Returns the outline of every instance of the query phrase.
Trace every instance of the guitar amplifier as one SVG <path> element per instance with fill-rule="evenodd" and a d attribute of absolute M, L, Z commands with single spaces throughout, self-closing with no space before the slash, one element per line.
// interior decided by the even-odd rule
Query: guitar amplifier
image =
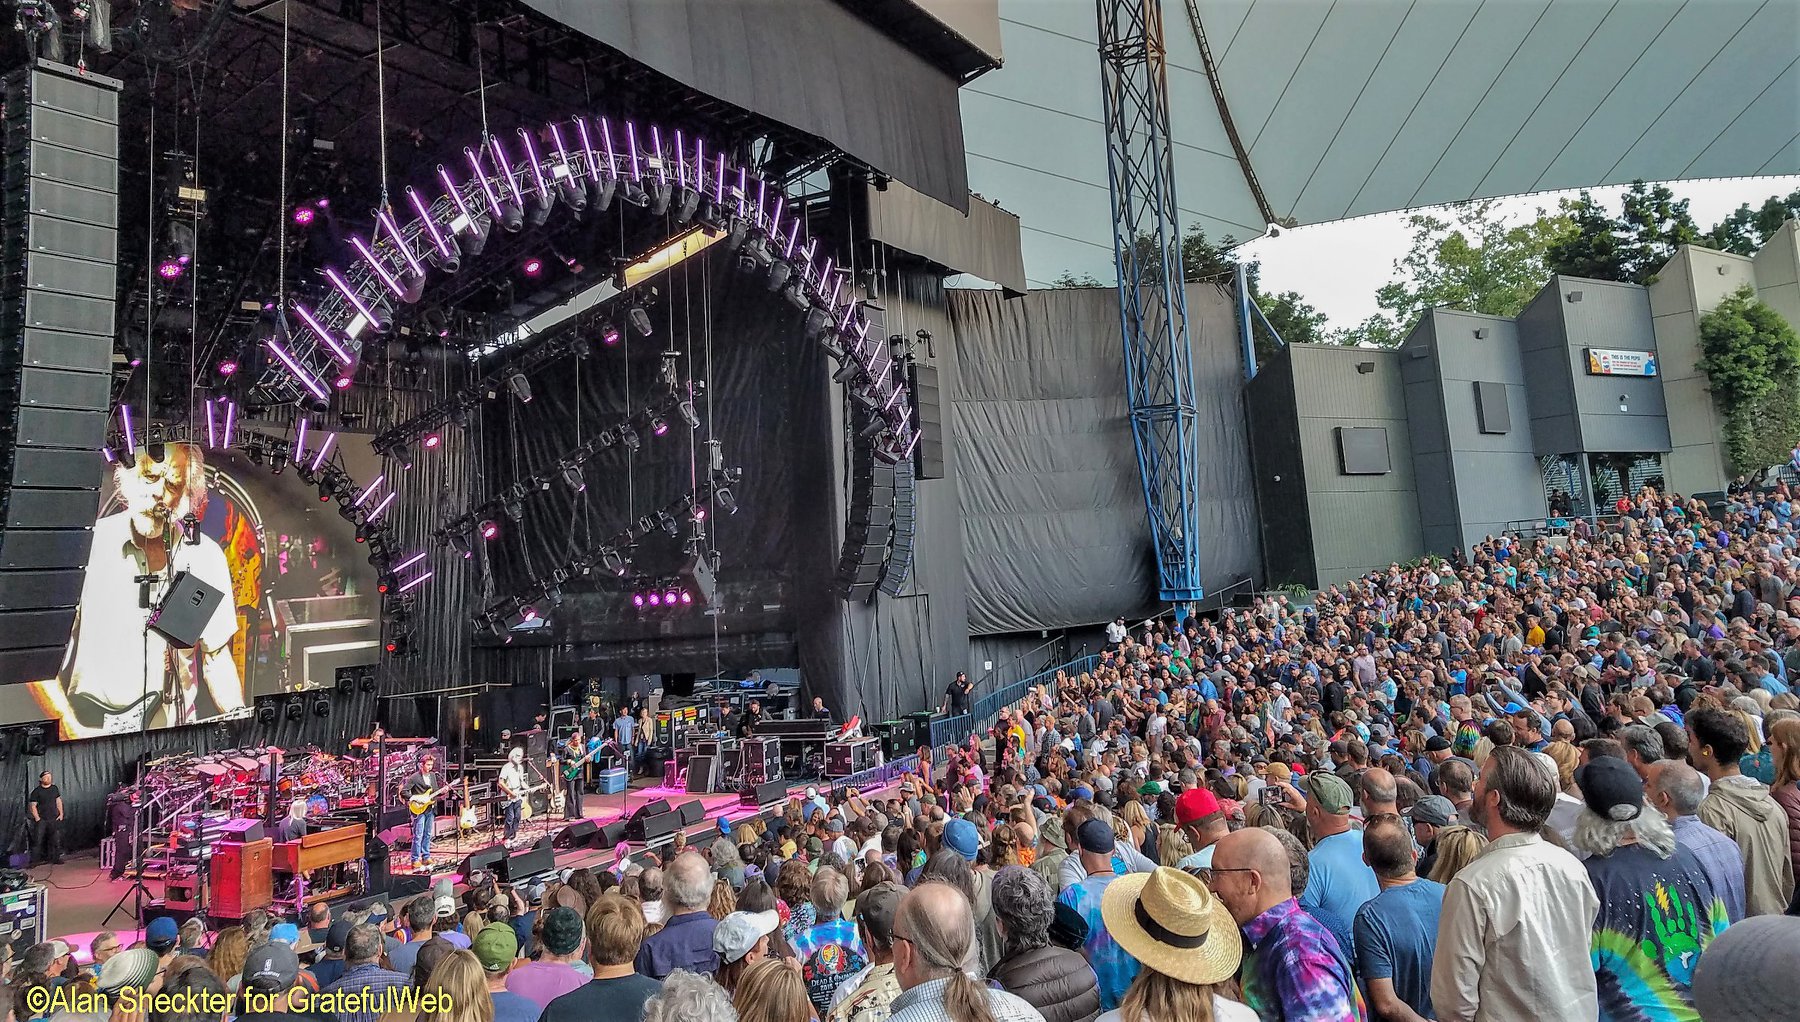
<path fill-rule="evenodd" d="M 765 738 L 748 738 L 741 743 L 740 750 L 743 780 L 749 784 L 761 784 L 782 778 L 780 744 L 779 739 Z"/>
<path fill-rule="evenodd" d="M 828 778 L 841 778 L 873 768 L 877 742 L 873 739 L 866 738 L 853 741 L 826 743 L 824 776 Z"/>
<path fill-rule="evenodd" d="M 249 843 L 221 842 L 211 859 L 210 914 L 229 919 L 242 919 L 248 912 L 273 905 L 272 872 L 272 841 L 266 837 Z"/>
<path fill-rule="evenodd" d="M 717 785 L 719 761 L 715 756 L 696 754 L 690 758 L 686 775 L 685 791 L 689 793 L 713 793 Z"/>

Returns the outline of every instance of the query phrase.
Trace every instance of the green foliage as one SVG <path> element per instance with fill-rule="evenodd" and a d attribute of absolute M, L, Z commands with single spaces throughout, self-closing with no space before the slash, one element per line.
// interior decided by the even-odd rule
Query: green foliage
<path fill-rule="evenodd" d="M 1550 247 L 1546 260 L 1550 272 L 1641 284 L 1653 283 L 1656 272 L 1683 245 L 1701 240 L 1700 232 L 1688 212 L 1688 199 L 1677 200 L 1667 185 L 1648 186 L 1642 180 L 1634 182 L 1622 198 L 1622 213 L 1616 218 L 1585 190 L 1575 200 L 1562 200 L 1562 209 L 1576 228 Z"/>
<path fill-rule="evenodd" d="M 1295 290 L 1272 295 L 1255 291 L 1253 284 L 1253 297 L 1258 307 L 1284 343 L 1322 343 L 1325 339 L 1326 316 L 1309 303 Z M 1261 324 L 1257 322 L 1254 333 L 1259 360 L 1272 353 L 1274 348 L 1273 338 L 1268 338 Z"/>
<path fill-rule="evenodd" d="M 1726 420 L 1724 429 L 1728 460 L 1733 474 L 1754 473 L 1785 461 L 1800 436 L 1800 336 L 1776 311 L 1757 300 L 1753 289 L 1745 285 L 1698 321 L 1701 356 L 1698 367 L 1707 375 L 1712 396 Z"/>
<path fill-rule="evenodd" d="M 1085 273 L 1077 276 L 1070 272 L 1065 270 L 1049 284 L 1051 288 L 1060 289 L 1087 288 L 1104 286 L 1101 281 L 1090 274 Z"/>
<path fill-rule="evenodd" d="M 1739 207 L 1699 240 L 1703 244 L 1720 250 L 1748 256 L 1757 252 L 1787 219 L 1800 219 L 1800 188 L 1784 196 L 1769 196 L 1760 207 L 1754 209 L 1747 203 Z"/>
<path fill-rule="evenodd" d="M 1342 344 L 1398 345 L 1424 311 L 1441 306 L 1501 316 L 1515 316 L 1544 285 L 1546 250 L 1575 229 L 1568 216 L 1547 214 L 1541 209 L 1537 218 L 1525 224 L 1511 224 L 1501 217 L 1496 201 L 1485 200 L 1456 204 L 1439 211 L 1415 213 L 1407 218 L 1413 233 L 1409 251 L 1393 265 L 1398 277 L 1377 291 L 1377 304 L 1384 310 L 1355 327 L 1334 332 L 1332 339 Z"/>

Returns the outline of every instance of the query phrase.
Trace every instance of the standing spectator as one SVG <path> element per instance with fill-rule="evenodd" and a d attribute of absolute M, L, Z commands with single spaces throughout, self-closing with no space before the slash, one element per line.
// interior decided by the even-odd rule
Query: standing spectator
<path fill-rule="evenodd" d="M 509 925 L 493 924 L 482 928 L 472 940 L 471 951 L 483 970 L 485 983 L 493 1008 L 493 1022 L 534 1022 L 543 1012 L 542 1005 L 507 988 L 507 977 L 516 964 L 519 946 L 516 934 Z"/>
<path fill-rule="evenodd" d="M 657 992 L 646 1001 L 642 1009 L 642 1022 L 736 1022 L 737 1015 L 730 1000 L 718 985 L 705 976 L 678 969 L 670 974 Z"/>
<path fill-rule="evenodd" d="M 1434 1018 L 1430 993 L 1431 971 L 1445 886 L 1416 875 L 1414 843 L 1396 815 L 1378 815 L 1369 819 L 1364 830 L 1364 858 L 1377 877 L 1381 892 L 1358 910 L 1354 918 L 1356 972 L 1376 1018 L 1389 1022 L 1417 1022 Z"/>
<path fill-rule="evenodd" d="M 1175 823 L 1188 836 L 1194 851 L 1172 865 L 1181 870 L 1203 869 L 1210 866 L 1215 843 L 1230 831 L 1229 823 L 1216 796 L 1205 787 L 1194 787 L 1182 792 L 1175 802 Z"/>
<path fill-rule="evenodd" d="M 1436 857 L 1436 843 L 1438 835 L 1442 830 L 1458 822 L 1453 804 L 1446 798 L 1439 795 L 1429 795 L 1416 802 L 1410 812 L 1414 841 L 1421 851 L 1415 867 L 1417 875 L 1424 876 L 1429 874 Z"/>
<path fill-rule="evenodd" d="M 976 932 L 980 968 L 983 972 L 998 960 L 1000 940 L 992 909 L 991 886 L 993 872 L 981 864 L 981 835 L 975 824 L 964 818 L 953 818 L 946 822 L 943 835 L 943 849 L 957 853 L 968 864 L 973 883 L 967 893 L 974 908 Z"/>
<path fill-rule="evenodd" d="M 867 958 L 854 924 L 840 916 L 848 896 L 848 884 L 843 874 L 830 867 L 821 867 L 813 878 L 811 898 L 816 920 L 813 926 L 796 936 L 794 947 L 808 995 L 820 1016 L 827 1015 L 837 986 L 867 965 Z"/>
<path fill-rule="evenodd" d="M 1084 875 L 1080 881 L 1063 891 L 1058 902 L 1074 910 L 1088 926 L 1088 933 L 1082 951 L 1098 980 L 1101 1010 L 1106 1011 L 1116 1008 L 1137 972 L 1139 963 L 1118 945 L 1104 923 L 1101 907 L 1105 889 L 1116 879 L 1113 857 L 1117 843 L 1112 827 L 1102 819 L 1088 819 L 1076 831 L 1079 854 Z"/>
<path fill-rule="evenodd" d="M 506 989 L 545 1008 L 555 999 L 585 985 L 589 979 L 573 965 L 580 957 L 585 936 L 582 917 L 571 907 L 559 906 L 550 910 L 543 918 L 539 939 L 542 953 L 538 959 L 513 968 L 506 981 Z"/>
<path fill-rule="evenodd" d="M 1309 856 L 1309 882 L 1299 898 L 1299 905 L 1330 929 L 1347 956 L 1353 952 L 1352 922 L 1358 909 L 1380 891 L 1375 875 L 1363 858 L 1363 832 L 1353 828 L 1349 813 L 1354 801 L 1350 785 L 1333 773 L 1319 772 L 1308 775 L 1302 783 L 1307 796 L 1304 808 L 1308 826 L 1314 840 Z M 1393 787 L 1390 774 L 1387 786 Z"/>
<path fill-rule="evenodd" d="M 1107 1022 L 1155 1022 L 1209 1018 L 1215 1022 L 1254 1022 L 1259 1016 L 1247 1006 L 1224 997 L 1220 992 L 1238 971 L 1243 959 L 1242 940 L 1231 913 L 1198 878 L 1174 868 L 1161 868 L 1150 874 L 1134 874 L 1107 888 L 1102 912 L 1121 945 L 1144 964 L 1117 1009 L 1101 1017 Z"/>
<path fill-rule="evenodd" d="M 707 912 L 714 884 L 709 865 L 698 853 L 689 851 L 677 856 L 664 872 L 664 900 L 666 920 L 662 929 L 643 941 L 637 960 L 637 971 L 654 979 L 662 979 L 677 968 L 709 975 L 717 970 L 717 956 L 711 945 L 717 921 Z"/>
<path fill-rule="evenodd" d="M 834 996 L 834 1003 L 827 1017 L 830 1022 L 881 1022 L 888 1018 L 893 1000 L 898 997 L 900 990 L 893 964 L 894 949 L 893 924 L 905 888 L 889 880 L 862 892 L 856 903 L 855 912 L 859 935 L 870 963 L 861 973 L 840 985 Z"/>
<path fill-rule="evenodd" d="M 1678 845 L 1694 854 L 1713 889 L 1724 901 L 1728 921 L 1737 922 L 1745 917 L 1745 894 L 1743 863 L 1739 848 L 1732 840 L 1701 821 L 1696 814 L 1705 794 L 1701 775 L 1685 763 L 1666 760 L 1651 764 L 1646 791 L 1647 801 L 1669 821 Z"/>
<path fill-rule="evenodd" d="M 385 949 L 379 928 L 372 924 L 364 923 L 353 926 L 346 939 L 345 970 L 338 980 L 322 989 L 323 993 L 362 992 L 365 996 L 367 1006 L 360 1010 L 338 1012 L 339 1022 L 375 1022 L 381 1015 L 372 1008 L 385 990 L 407 985 L 410 979 L 402 973 L 382 968 L 378 963 Z M 258 952 L 254 949 L 246 966 L 246 979 L 251 965 L 258 961 Z"/>
<path fill-rule="evenodd" d="M 1586 871 L 1575 857 L 1539 836 L 1556 801 L 1556 785 L 1528 752 L 1512 747 L 1497 747 L 1489 754 L 1474 789 L 1473 818 L 1491 838 L 1487 850 L 1447 883 L 1430 981 L 1433 1008 L 1442 1022 L 1538 1018 L 1551 1005 L 1565 1018 L 1595 1018 L 1599 1014 L 1594 974 L 1587 950 L 1599 903 Z"/>
<path fill-rule="evenodd" d="M 1577 822 L 1571 844 L 1580 854 L 1600 901 L 1591 946 L 1602 1019 L 1693 1017 L 1691 983 L 1694 969 L 1707 945 L 1727 927 L 1726 909 L 1692 852 L 1678 846 L 1673 830 L 1664 818 L 1644 805 L 1642 779 L 1626 761 L 1604 756 L 1581 768 L 1576 777 L 1586 804 Z"/>
<path fill-rule="evenodd" d="M 483 967 L 469 950 L 460 948 L 452 951 L 439 962 L 425 982 L 419 985 L 421 994 L 439 994 L 435 1011 L 419 1010 L 411 1022 L 492 1022 L 496 1017 Z"/>
<path fill-rule="evenodd" d="M 902 992 L 891 1005 L 890 1022 L 1043 1022 L 1043 1017 L 1025 1001 L 1011 994 L 987 988 L 970 978 L 963 968 L 975 950 L 972 908 L 965 896 L 947 884 L 925 881 L 902 898 L 894 923 L 895 973 Z"/>
<path fill-rule="evenodd" d="M 815 1015 L 806 983 L 790 968 L 780 961 L 766 960 L 748 970 L 731 998 L 739 1022 L 813 1022 Z"/>
<path fill-rule="evenodd" d="M 1275 1022 L 1310 1022 L 1327 1019 L 1366 1022 L 1368 1012 L 1354 979 L 1350 961 L 1330 931 L 1300 907 L 1292 889 L 1297 865 L 1279 838 L 1260 827 L 1233 832 L 1219 842 L 1211 869 L 1212 889 L 1241 928 L 1246 948 L 1240 973 L 1243 1000 L 1263 1019 Z"/>
<path fill-rule="evenodd" d="M 1786 814 L 1771 796 L 1768 786 L 1742 775 L 1739 764 L 1749 745 L 1748 728 L 1741 713 L 1705 706 L 1694 707 L 1685 718 L 1690 740 L 1690 759 L 1712 782 L 1696 813 L 1700 820 L 1732 839 L 1739 847 L 1745 867 L 1746 915 L 1780 914 L 1787 908 L 1794 889 L 1794 870 L 1790 852 Z"/>
<path fill-rule="evenodd" d="M 609 891 L 589 909 L 586 919 L 593 979 L 581 986 L 552 1000 L 543 1010 L 540 1022 L 628 1022 L 643 1017 L 645 1003 L 658 992 L 662 984 L 637 972 L 633 964 L 638 956 L 646 923 L 638 904 Z"/>
<path fill-rule="evenodd" d="M 47 770 L 40 773 L 38 784 L 28 796 L 28 811 L 32 821 L 31 852 L 34 865 L 64 863 L 61 843 L 61 835 L 64 816 L 64 805 L 59 786 L 55 784 L 52 772 Z"/>
<path fill-rule="evenodd" d="M 714 933 L 713 946 L 720 963 L 714 978 L 729 994 L 734 992 L 740 979 L 749 968 L 769 956 L 769 937 L 780 925 L 779 913 L 771 910 L 758 912 L 740 911 L 731 913 L 721 920 Z"/>
<path fill-rule="evenodd" d="M 1800 881 L 1800 720 L 1789 718 L 1780 720 L 1771 726 L 1767 745 L 1771 750 L 1775 771 L 1775 780 L 1770 794 L 1787 815 L 1790 854 L 1797 881 Z"/>
<path fill-rule="evenodd" d="M 1034 1006 L 1050 1022 L 1092 1022 L 1101 1012 L 1097 975 L 1080 954 L 1052 944 L 1047 933 L 1055 917 L 1055 902 L 1048 885 L 1039 874 L 1020 866 L 1002 868 L 994 877 L 992 890 L 994 908 L 1002 939 L 1001 957 L 988 972 L 988 978 Z"/>
<path fill-rule="evenodd" d="M 410 973 L 420 946 L 434 937 L 433 926 L 436 916 L 433 896 L 428 893 L 417 897 L 407 904 L 405 915 L 407 924 L 408 942 L 389 952 L 389 960 L 394 970 L 403 973 Z"/>
<path fill-rule="evenodd" d="M 1710 1022 L 1785 1022 L 1794 1016 L 1794 977 L 1800 974 L 1800 917 L 1764 916 L 1736 924 L 1715 939 L 1695 972 L 1692 984 L 1695 1004 L 1700 1018 Z"/>

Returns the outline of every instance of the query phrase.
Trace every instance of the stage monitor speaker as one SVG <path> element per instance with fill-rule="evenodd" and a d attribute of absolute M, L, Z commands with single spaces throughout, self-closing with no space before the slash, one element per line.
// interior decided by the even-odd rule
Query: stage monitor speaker
<path fill-rule="evenodd" d="M 626 840 L 643 843 L 653 842 L 666 837 L 681 828 L 681 819 L 678 813 L 670 811 L 640 819 L 635 817 L 628 823 L 625 834 Z"/>
<path fill-rule="evenodd" d="M 7 237 L 0 249 L 0 576 L 0 685 L 55 678 L 66 656 L 95 533 L 122 538 L 122 515 L 97 528 L 98 489 L 107 467 L 99 452 L 108 445 L 118 257 L 118 80 L 41 59 L 10 72 L 0 85 L 0 104 L 7 112 L 0 158 L 0 188 L 7 197 Z"/>
<path fill-rule="evenodd" d="M 935 714 L 928 710 L 919 710 L 906 714 L 907 719 L 912 723 L 912 735 L 908 752 L 915 752 L 921 747 L 931 747 L 931 727 Z"/>
<path fill-rule="evenodd" d="M 550 847 L 534 847 L 525 851 L 516 853 L 505 859 L 503 866 L 504 877 L 508 883 L 517 884 L 534 877 L 548 873 L 555 868 L 554 853 Z"/>
<path fill-rule="evenodd" d="M 550 849 L 554 847 L 554 836 L 546 834 L 538 839 L 532 846 L 534 850 L 541 849 Z"/>
<path fill-rule="evenodd" d="M 570 824 L 556 835 L 553 843 L 555 847 L 566 848 L 586 847 L 592 844 L 600 828 L 592 819 L 580 819 Z"/>
<path fill-rule="evenodd" d="M 496 869 L 496 864 L 502 862 L 507 854 L 506 846 L 499 844 L 494 844 L 474 852 L 465 857 L 459 869 L 465 880 L 476 871 L 492 871 Z"/>
<path fill-rule="evenodd" d="M 919 435 L 912 454 L 917 479 L 936 479 L 945 477 L 945 445 L 939 375 L 936 367 L 914 361 L 909 368 L 910 393 L 916 413 L 916 428 Z"/>
<path fill-rule="evenodd" d="M 660 798 L 640 806 L 634 811 L 630 819 L 634 823 L 648 817 L 672 812 L 672 806 L 666 798 Z"/>
<path fill-rule="evenodd" d="M 199 643 L 206 627 L 224 598 L 224 593 L 185 571 L 176 573 L 161 601 L 148 620 L 148 627 L 178 649 L 192 649 Z"/>
<path fill-rule="evenodd" d="M 697 754 L 690 757 L 686 773 L 685 792 L 692 794 L 702 794 L 715 792 L 718 779 L 718 758 L 714 756 Z"/>
<path fill-rule="evenodd" d="M 626 832 L 629 824 L 624 820 L 615 820 L 601 828 L 598 835 L 596 848 L 611 849 L 615 847 L 622 841 L 626 840 Z"/>
<path fill-rule="evenodd" d="M 787 785 L 783 780 L 778 779 L 771 781 L 745 785 L 740 792 L 740 804 L 756 806 L 767 805 L 785 800 L 787 793 Z"/>
<path fill-rule="evenodd" d="M 429 875 L 419 874 L 403 874 L 390 877 L 387 889 L 387 893 L 391 903 L 401 901 L 423 893 L 432 887 L 432 880 Z"/>
<path fill-rule="evenodd" d="M 705 817 L 705 805 L 699 800 L 690 800 L 677 807 L 682 826 L 690 826 L 700 823 Z"/>

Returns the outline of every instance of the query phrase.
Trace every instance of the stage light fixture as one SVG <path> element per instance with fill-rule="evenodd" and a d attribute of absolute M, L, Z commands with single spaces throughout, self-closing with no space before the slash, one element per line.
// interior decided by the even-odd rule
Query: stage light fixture
<path fill-rule="evenodd" d="M 663 601 L 666 606 L 674 606 L 678 598 L 678 593 L 674 590 L 666 590 L 663 595 Z"/>
<path fill-rule="evenodd" d="M 299 721 L 303 716 L 306 708 L 300 696 L 290 696 L 286 702 L 285 709 L 285 716 L 291 721 Z"/>
<path fill-rule="evenodd" d="M 618 328 L 610 321 L 604 321 L 600 327 L 600 336 L 603 343 L 610 346 L 620 342 L 621 334 Z"/>
<path fill-rule="evenodd" d="M 677 223 L 686 224 L 693 220 L 699 206 L 700 200 L 699 193 L 691 189 L 683 188 L 681 192 L 680 202 L 676 206 L 675 219 Z"/>
<path fill-rule="evenodd" d="M 636 429 L 628 422 L 619 427 L 620 438 L 629 451 L 636 452 L 641 448 L 641 438 Z"/>
<path fill-rule="evenodd" d="M 500 531 L 497 523 L 491 519 L 483 519 L 479 525 L 479 534 L 484 541 L 490 541 L 496 538 Z"/>
<path fill-rule="evenodd" d="M 570 350 L 576 359 L 584 360 L 592 355 L 592 345 L 587 337 L 577 334 L 570 342 Z"/>
<path fill-rule="evenodd" d="M 518 613 L 522 623 L 538 620 L 539 614 L 538 610 L 533 604 L 525 604 L 520 609 Z"/>
<path fill-rule="evenodd" d="M 875 436 L 885 428 L 886 424 L 880 416 L 870 416 L 869 420 L 859 432 L 859 437 L 866 439 Z"/>
<path fill-rule="evenodd" d="M 685 606 L 693 603 L 693 597 L 690 591 L 682 589 L 679 594 L 680 603 Z"/>
<path fill-rule="evenodd" d="M 271 726 L 277 722 L 279 712 L 273 701 L 263 701 L 257 707 L 256 714 L 258 722 L 265 726 Z"/>
<path fill-rule="evenodd" d="M 397 586 L 397 578 L 390 572 L 384 572 L 378 578 L 377 589 L 378 593 L 385 594 L 389 592 Z"/>
<path fill-rule="evenodd" d="M 536 277 L 540 276 L 543 270 L 543 261 L 537 257 L 529 257 L 522 263 L 521 268 L 524 274 L 529 277 Z"/>
<path fill-rule="evenodd" d="M 394 448 L 392 454 L 404 470 L 410 470 L 415 466 L 409 445 L 401 444 Z"/>
<path fill-rule="evenodd" d="M 794 271 L 791 264 L 784 260 L 777 260 L 771 264 L 766 283 L 766 288 L 771 292 L 779 291 L 786 283 Z"/>
<path fill-rule="evenodd" d="M 731 222 L 727 237 L 728 248 L 733 251 L 741 249 L 749 234 L 749 225 L 747 220 L 741 217 L 734 217 Z"/>
<path fill-rule="evenodd" d="M 789 304 L 798 310 L 806 310 L 811 307 L 811 301 L 805 292 L 804 276 L 796 274 L 790 278 L 782 291 L 782 295 L 788 300 Z"/>
<path fill-rule="evenodd" d="M 563 602 L 563 594 L 559 584 L 552 584 L 544 587 L 544 597 L 546 601 L 552 609 L 560 607 Z"/>
<path fill-rule="evenodd" d="M 599 555 L 602 566 L 607 570 L 615 575 L 623 577 L 629 570 L 628 562 L 619 552 L 611 548 L 601 548 Z"/>
<path fill-rule="evenodd" d="M 652 322 L 646 310 L 640 305 L 631 307 L 627 313 L 627 319 L 632 329 L 642 336 L 650 336 L 653 329 Z"/>
<path fill-rule="evenodd" d="M 579 466 L 573 463 L 564 462 L 560 469 L 563 480 L 574 492 L 583 492 L 586 488 L 585 480 Z"/>
<path fill-rule="evenodd" d="M 158 264 L 158 275 L 166 281 L 172 281 L 181 277 L 185 271 L 187 263 L 187 259 L 166 259 Z"/>
<path fill-rule="evenodd" d="M 472 558 L 472 550 L 467 536 L 458 531 L 450 533 L 447 537 L 447 541 L 450 547 L 464 559 Z"/>
<path fill-rule="evenodd" d="M 294 224 L 302 227 L 311 225 L 317 217 L 317 209 L 309 204 L 303 204 L 294 209 L 292 217 Z"/>
<path fill-rule="evenodd" d="M 640 608 L 644 607 L 646 603 L 646 598 L 645 594 L 639 592 L 633 594 L 632 600 L 635 607 Z"/>
<path fill-rule="evenodd" d="M 638 181 L 625 180 L 622 196 L 625 201 L 635 206 L 642 207 L 648 206 L 651 200 L 649 195 Z"/>
<path fill-rule="evenodd" d="M 876 396 L 868 386 L 860 385 L 851 390 L 851 395 L 856 401 L 867 409 L 872 411 L 879 406 Z"/>
<path fill-rule="evenodd" d="M 684 399 L 678 403 L 677 407 L 682 417 L 691 428 L 699 428 L 700 422 L 695 405 L 692 399 Z"/>
<path fill-rule="evenodd" d="M 666 420 L 659 415 L 652 415 L 649 421 L 649 426 L 653 435 L 659 437 L 665 435 L 668 430 L 668 425 Z"/>
<path fill-rule="evenodd" d="M 503 509 L 508 518 L 515 522 L 521 521 L 523 512 L 520 497 L 516 492 L 509 492 L 502 500 Z"/>
<path fill-rule="evenodd" d="M 661 216 L 666 214 L 670 208 L 672 197 L 672 187 L 668 182 L 658 179 L 652 179 L 649 183 L 650 210 L 654 216 Z"/>
<path fill-rule="evenodd" d="M 855 378 L 863 372 L 862 367 L 853 359 L 846 356 L 832 376 L 833 382 L 841 384 L 847 383 Z"/>
<path fill-rule="evenodd" d="M 330 716 L 331 709 L 329 696 L 322 692 L 317 692 L 313 697 L 311 705 L 313 714 L 318 717 L 322 718 Z"/>
<path fill-rule="evenodd" d="M 588 188 L 589 194 L 589 205 L 598 212 L 604 212 L 610 207 L 617 189 L 618 179 L 610 175 L 604 175 L 601 179 L 590 181 Z"/>
<path fill-rule="evenodd" d="M 648 593 L 645 599 L 649 606 L 654 607 L 661 605 L 661 598 L 660 593 L 653 591 Z"/>
<path fill-rule="evenodd" d="M 679 535 L 679 524 L 672 514 L 665 510 L 657 510 L 656 515 L 657 522 L 664 532 L 673 537 Z"/>
<path fill-rule="evenodd" d="M 353 382 L 353 376 L 348 373 L 338 376 L 334 381 L 334 388 L 340 390 L 345 390 L 352 386 Z"/>
<path fill-rule="evenodd" d="M 442 439 L 440 434 L 436 433 L 429 433 L 422 439 L 422 446 L 427 450 L 435 450 L 441 445 Z"/>
<path fill-rule="evenodd" d="M 803 328 L 804 336 L 808 342 L 814 342 L 831 337 L 832 321 L 828 311 L 817 306 L 813 306 L 807 314 Z"/>
<path fill-rule="evenodd" d="M 514 368 L 506 375 L 506 384 L 511 394 L 521 403 L 529 403 L 532 399 L 532 392 L 529 380 L 521 370 Z"/>
<path fill-rule="evenodd" d="M 738 506 L 734 496 L 728 487 L 721 486 L 715 489 L 713 494 L 714 500 L 726 514 L 733 515 L 737 512 Z"/>

